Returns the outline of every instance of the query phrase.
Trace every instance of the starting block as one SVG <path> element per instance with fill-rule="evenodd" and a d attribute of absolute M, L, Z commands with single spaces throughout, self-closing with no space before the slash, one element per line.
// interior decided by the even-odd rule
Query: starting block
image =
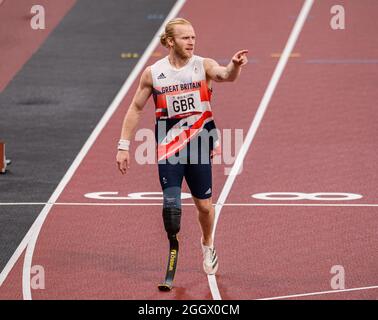
<path fill-rule="evenodd" d="M 0 142 L 0 173 L 5 173 L 7 165 L 7 163 L 10 163 L 6 160 L 5 151 L 5 143 L 1 141 Z"/>

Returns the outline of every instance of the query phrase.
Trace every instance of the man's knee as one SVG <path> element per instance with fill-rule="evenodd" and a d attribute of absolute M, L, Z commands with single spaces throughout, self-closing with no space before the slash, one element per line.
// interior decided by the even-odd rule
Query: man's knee
<path fill-rule="evenodd" d="M 181 208 L 181 188 L 179 187 L 168 187 L 163 190 L 163 207 L 166 208 Z"/>
<path fill-rule="evenodd" d="M 200 199 L 202 200 L 197 199 L 196 202 L 196 206 L 198 211 L 202 214 L 209 214 L 212 212 L 213 206 L 212 208 L 212 203 L 211 199 Z"/>

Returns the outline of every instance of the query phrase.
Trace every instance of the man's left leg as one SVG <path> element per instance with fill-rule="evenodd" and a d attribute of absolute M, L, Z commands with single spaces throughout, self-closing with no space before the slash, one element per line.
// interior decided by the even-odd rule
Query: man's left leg
<path fill-rule="evenodd" d="M 212 235 L 215 217 L 215 211 L 212 204 L 212 189 L 211 164 L 198 164 L 196 165 L 188 165 L 185 176 L 187 182 L 192 194 L 192 197 L 198 211 L 198 220 L 202 231 L 201 244 L 203 256 L 203 265 L 204 271 L 208 274 L 216 274 L 218 267 L 218 261 L 216 252 L 214 247 Z"/>
<path fill-rule="evenodd" d="M 203 256 L 203 266 L 205 273 L 210 274 L 216 274 L 218 267 L 218 260 L 216 252 L 213 243 L 212 233 L 214 225 L 215 213 L 212 203 L 211 197 L 206 199 L 200 199 L 192 196 L 198 211 L 198 218 L 199 222 L 202 232 L 201 245 Z"/>
<path fill-rule="evenodd" d="M 201 228 L 202 234 L 202 244 L 206 246 L 212 246 L 213 244 L 212 233 L 214 224 L 215 212 L 214 208 L 212 204 L 212 198 L 204 199 L 200 199 L 193 196 L 192 197 L 198 211 L 198 220 Z"/>

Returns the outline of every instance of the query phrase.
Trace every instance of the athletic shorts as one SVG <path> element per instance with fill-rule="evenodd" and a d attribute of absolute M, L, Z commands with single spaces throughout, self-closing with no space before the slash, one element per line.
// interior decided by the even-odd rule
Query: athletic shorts
<path fill-rule="evenodd" d="M 179 187 L 181 191 L 183 179 L 184 177 L 193 197 L 200 199 L 209 199 L 212 195 L 212 165 L 209 150 L 194 152 L 190 150 L 190 143 L 185 148 L 175 155 L 165 160 L 158 162 L 159 177 L 161 186 L 163 190 L 172 187 Z"/>

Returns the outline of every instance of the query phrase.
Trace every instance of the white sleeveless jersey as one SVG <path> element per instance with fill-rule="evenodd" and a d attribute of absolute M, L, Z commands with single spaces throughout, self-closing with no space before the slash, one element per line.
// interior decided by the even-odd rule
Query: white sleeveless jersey
<path fill-rule="evenodd" d="M 168 158 L 185 147 L 189 141 L 197 137 L 199 133 L 205 129 L 212 132 L 214 142 L 219 142 L 216 135 L 212 130 L 216 129 L 210 104 L 212 91 L 208 87 L 206 79 L 206 74 L 203 63 L 204 58 L 193 55 L 186 65 L 179 69 L 174 68 L 168 60 L 168 56 L 158 61 L 150 67 L 153 81 L 153 96 L 155 104 L 156 126 L 156 131 L 158 147 L 158 161 Z M 214 149 L 219 146 L 215 143 L 211 148 Z"/>

